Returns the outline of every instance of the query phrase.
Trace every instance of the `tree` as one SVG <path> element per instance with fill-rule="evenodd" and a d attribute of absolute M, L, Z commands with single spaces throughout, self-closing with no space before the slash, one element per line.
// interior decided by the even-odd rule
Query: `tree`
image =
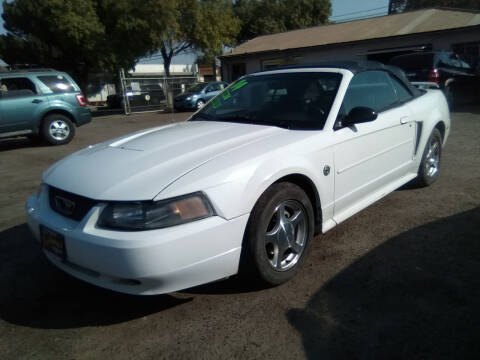
<path fill-rule="evenodd" d="M 236 40 L 236 36 L 240 28 L 240 23 L 233 12 L 231 1 L 225 0 L 177 0 L 175 3 L 175 16 L 169 19 L 171 20 L 162 36 L 160 51 L 163 59 L 166 76 L 170 76 L 170 67 L 171 61 L 174 56 L 187 51 L 199 51 L 205 54 L 207 58 L 212 59 L 221 53 L 224 46 L 233 46 Z"/>
<path fill-rule="evenodd" d="M 328 19 L 331 13 L 331 5 L 330 0 L 298 0 L 294 1 L 288 0 L 238 0 L 234 2 L 234 10 L 236 14 L 242 22 L 242 26 L 237 39 L 239 41 L 245 41 L 260 35 L 269 34 L 324 24 L 328 23 Z"/>
<path fill-rule="evenodd" d="M 115 72 L 122 67 L 131 68 L 139 58 L 156 51 L 160 46 L 167 24 L 171 23 L 175 9 L 174 0 L 15 0 L 3 2 L 3 17 L 8 34 L 0 36 L 0 55 L 10 64 L 22 62 L 72 71 L 84 93 L 87 86 L 88 75 L 91 71 L 108 70 Z"/>
<path fill-rule="evenodd" d="M 399 13 L 405 11 L 420 9 L 424 8 L 439 7 L 455 8 L 468 9 L 480 9 L 480 1 L 476 0 L 390 0 L 389 7 L 389 13 Z"/>

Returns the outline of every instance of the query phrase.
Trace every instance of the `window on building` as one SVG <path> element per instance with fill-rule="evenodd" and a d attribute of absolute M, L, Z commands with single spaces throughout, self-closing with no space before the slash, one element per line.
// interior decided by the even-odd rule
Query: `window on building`
<path fill-rule="evenodd" d="M 262 70 L 268 70 L 276 68 L 284 65 L 284 59 L 273 59 L 269 60 L 263 60 L 262 63 Z"/>
<path fill-rule="evenodd" d="M 246 74 L 246 64 L 244 63 L 237 63 L 232 65 L 232 74 L 231 81 L 234 81 L 243 76 Z"/>

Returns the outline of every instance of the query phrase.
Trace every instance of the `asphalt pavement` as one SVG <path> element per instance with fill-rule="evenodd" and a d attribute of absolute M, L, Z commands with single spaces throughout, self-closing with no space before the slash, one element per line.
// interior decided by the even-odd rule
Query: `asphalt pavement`
<path fill-rule="evenodd" d="M 127 117 L 120 115 L 94 118 L 92 123 L 78 129 L 75 139 L 69 145 L 52 147 L 23 138 L 0 140 L 0 359 L 11 359 L 277 359 L 480 359 L 480 130 L 480 107 L 469 107 L 452 114 L 452 133 L 444 153 L 440 178 L 432 187 L 419 189 L 407 186 L 396 191 L 323 235 L 317 236 L 306 264 L 294 279 L 278 288 L 260 288 L 249 281 L 238 277 L 167 295 L 148 297 L 128 296 L 97 288 L 65 275 L 47 262 L 26 226 L 23 208 L 26 198 L 37 190 L 44 170 L 57 160 L 88 145 L 144 128 L 186 119 L 190 114 L 140 114 Z"/>

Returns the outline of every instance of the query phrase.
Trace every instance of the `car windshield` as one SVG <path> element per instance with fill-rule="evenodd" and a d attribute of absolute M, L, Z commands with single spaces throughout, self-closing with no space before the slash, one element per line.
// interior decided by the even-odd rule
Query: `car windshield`
<path fill-rule="evenodd" d="M 280 73 L 264 75 L 250 76 L 241 79 L 225 90 L 194 116 L 191 120 L 240 122 L 276 126 L 292 129 L 323 129 L 342 78 L 341 74 L 332 72 L 296 72 L 294 73 Z"/>
<path fill-rule="evenodd" d="M 199 83 L 192 86 L 187 89 L 187 92 L 192 92 L 190 93 L 198 92 L 202 91 L 207 85 L 206 83 Z"/>

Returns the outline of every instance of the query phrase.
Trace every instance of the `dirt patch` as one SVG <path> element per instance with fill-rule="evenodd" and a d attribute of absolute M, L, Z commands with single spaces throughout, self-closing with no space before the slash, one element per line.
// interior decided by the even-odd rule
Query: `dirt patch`
<path fill-rule="evenodd" d="M 85 146 L 137 130 L 184 119 L 190 114 L 157 114 L 95 118 L 91 124 L 78 129 L 77 136 L 71 144 L 59 147 L 49 147 L 18 139 L 0 141 L 0 352 L 2 359 L 59 359 L 128 358 L 147 359 L 278 358 L 344 359 L 479 358 L 480 350 L 477 341 L 480 318 L 478 303 L 480 287 L 480 210 L 480 108 L 470 108 L 454 114 L 452 134 L 444 153 L 442 173 L 439 181 L 430 188 L 398 190 L 324 235 L 317 237 L 308 260 L 299 275 L 288 283 L 276 288 L 259 289 L 245 280 L 236 278 L 168 295 L 144 298 L 122 295 L 94 287 L 69 277 L 48 264 L 28 231 L 23 208 L 26 198 L 38 188 L 43 171 L 55 161 Z"/>

